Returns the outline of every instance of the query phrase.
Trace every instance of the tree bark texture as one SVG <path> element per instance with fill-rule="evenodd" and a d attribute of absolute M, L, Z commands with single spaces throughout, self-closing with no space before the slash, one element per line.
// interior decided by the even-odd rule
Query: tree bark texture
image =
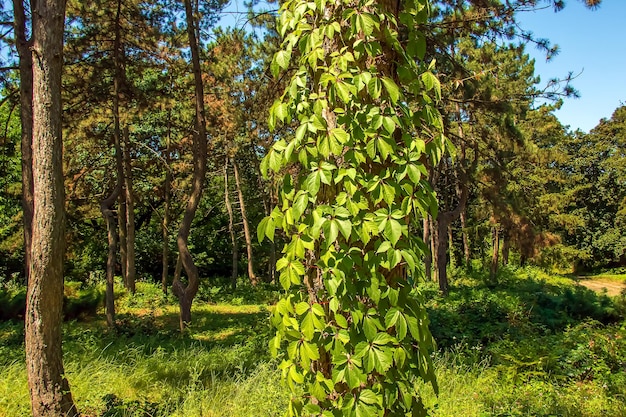
<path fill-rule="evenodd" d="M 78 416 L 63 369 L 61 337 L 63 294 L 63 264 L 65 244 L 64 186 L 62 169 L 61 80 L 63 61 L 63 44 L 65 0 L 39 0 L 32 3 L 32 21 L 33 43 L 32 48 L 33 70 L 33 136 L 32 140 L 33 160 L 33 187 L 34 195 L 31 264 L 28 283 L 25 328 L 26 363 L 33 416 L 38 417 Z"/>
<path fill-rule="evenodd" d="M 230 193 L 229 186 L 228 166 L 229 158 L 226 158 L 224 169 L 224 192 L 225 204 L 229 217 L 229 232 L 231 240 L 232 250 L 232 261 L 231 284 L 233 291 L 236 287 L 238 272 L 238 247 L 234 227 L 234 215 L 229 194 Z"/>
<path fill-rule="evenodd" d="M 237 163 L 235 159 L 232 159 L 232 165 L 233 165 L 236 188 L 240 205 L 240 210 L 241 212 L 248 260 L 247 265 L 249 279 L 255 287 L 258 283 L 258 279 L 254 271 L 252 244 L 252 240 L 245 206 L 245 202 Z"/>
<path fill-rule="evenodd" d="M 207 148 L 206 117 L 204 102 L 204 92 L 195 22 L 191 0 L 184 0 L 188 39 L 191 53 L 195 90 L 195 130 L 193 134 L 193 144 L 194 154 L 192 186 L 178 234 L 177 241 L 180 261 L 185 270 L 188 281 L 186 287 L 180 279 L 180 274 L 175 274 L 172 290 L 179 300 L 181 332 L 187 323 L 191 322 L 191 308 L 192 302 L 199 288 L 199 273 L 188 248 L 188 240 L 193 220 L 202 195 L 206 171 Z"/>
<path fill-rule="evenodd" d="M 26 34 L 26 14 L 23 0 L 13 0 L 15 41 L 19 59 L 20 89 L 19 87 L 20 101 L 21 145 L 22 191 L 23 225 L 23 229 L 25 256 L 25 266 L 24 270 L 27 283 L 28 279 L 31 254 L 33 210 L 33 183 L 32 160 L 33 115 L 32 110 L 32 92 L 33 84 L 31 43 Z"/>

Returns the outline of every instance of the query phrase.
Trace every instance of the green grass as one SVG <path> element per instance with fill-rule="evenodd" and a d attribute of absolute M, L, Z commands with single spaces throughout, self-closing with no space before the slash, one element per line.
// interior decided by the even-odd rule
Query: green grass
<path fill-rule="evenodd" d="M 434 359 L 440 388 L 438 397 L 430 386 L 421 386 L 425 403 L 430 407 L 432 416 L 566 416 L 581 417 L 604 416 L 626 417 L 626 331 L 619 301 L 575 286 L 569 278 L 551 276 L 534 269 L 502 271 L 497 287 L 488 287 L 477 272 L 470 277 L 457 273 L 449 298 L 442 298 L 431 283 L 421 289 L 427 297 L 432 330 L 438 339 L 439 349 Z M 132 298 L 120 290 L 117 301 L 119 330 L 115 332 L 108 331 L 101 313 L 64 324 L 65 367 L 74 398 L 81 412 L 90 417 L 146 417 L 150 416 L 211 417 L 267 417 L 284 415 L 290 394 L 281 382 L 277 362 L 267 355 L 267 344 L 270 334 L 267 309 L 276 296 L 275 290 L 268 287 L 258 291 L 243 286 L 235 295 L 209 286 L 203 299 L 194 304 L 192 327 L 182 336 L 178 331 L 178 311 L 173 298 L 163 296 L 157 285 L 138 283 L 138 293 Z M 8 321 L 0 323 L 0 416 L 11 417 L 30 415 L 24 360 L 22 323 Z"/>

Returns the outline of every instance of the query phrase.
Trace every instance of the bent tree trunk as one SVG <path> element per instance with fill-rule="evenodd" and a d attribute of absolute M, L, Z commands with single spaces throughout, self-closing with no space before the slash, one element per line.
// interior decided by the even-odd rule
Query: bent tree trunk
<path fill-rule="evenodd" d="M 62 357 L 61 333 L 63 296 L 63 264 L 65 245 L 64 187 L 62 170 L 61 87 L 65 0 L 39 0 L 32 3 L 33 59 L 33 182 L 34 198 L 31 260 L 27 296 L 25 327 L 26 364 L 33 416 L 38 417 L 78 416 L 64 372 Z"/>
<path fill-rule="evenodd" d="M 179 301 L 180 313 L 180 328 L 182 332 L 187 324 L 191 321 L 191 308 L 192 302 L 199 288 L 199 274 L 188 248 L 188 240 L 192 223 L 202 194 L 206 170 L 207 147 L 206 124 L 203 83 L 200 65 L 199 50 L 196 33 L 196 28 L 192 6 L 190 0 L 184 0 L 188 39 L 191 53 L 195 88 L 195 129 L 193 135 L 193 151 L 194 155 L 192 185 L 188 201 L 178 235 L 177 242 L 179 253 L 179 261 L 185 269 L 188 281 L 185 287 L 180 278 L 180 273 L 175 274 L 172 286 L 172 291 Z"/>

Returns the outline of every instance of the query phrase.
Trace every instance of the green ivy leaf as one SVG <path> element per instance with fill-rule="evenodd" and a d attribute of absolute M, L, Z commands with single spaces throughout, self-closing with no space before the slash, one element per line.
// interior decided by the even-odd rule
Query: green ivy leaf
<path fill-rule="evenodd" d="M 391 78 L 387 77 L 383 77 L 382 80 L 383 85 L 384 85 L 389 97 L 394 105 L 399 101 L 401 93 L 399 88 L 397 85 Z"/>

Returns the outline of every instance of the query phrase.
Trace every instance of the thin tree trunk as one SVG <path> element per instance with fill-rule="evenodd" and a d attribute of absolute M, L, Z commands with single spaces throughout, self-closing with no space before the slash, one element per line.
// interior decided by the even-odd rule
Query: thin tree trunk
<path fill-rule="evenodd" d="M 128 288 L 127 281 L 127 238 L 126 215 L 126 196 L 125 198 L 126 191 L 124 186 L 123 186 L 118 197 L 118 220 L 120 263 L 121 267 L 122 281 L 125 288 Z M 118 178 L 123 178 L 124 173 L 123 166 L 123 157 L 118 166 Z"/>
<path fill-rule="evenodd" d="M 118 220 L 121 266 L 122 278 L 125 288 L 128 288 L 127 273 L 128 254 L 127 253 L 127 209 L 126 204 L 127 196 L 124 163 L 124 155 L 122 149 L 122 137 L 120 115 L 120 108 L 121 85 L 124 81 L 124 71 L 121 56 L 121 13 L 122 1 L 118 0 L 116 8 L 115 25 L 115 35 L 113 47 L 113 58 L 114 70 L 112 102 L 114 123 L 113 130 L 114 139 L 116 146 L 116 166 L 118 182 L 121 186 L 118 198 Z"/>
<path fill-rule="evenodd" d="M 188 39 L 191 53 L 194 78 L 196 115 L 195 116 L 195 130 L 193 136 L 194 159 L 192 185 L 191 190 L 185 211 L 180 227 L 177 240 L 180 261 L 185 269 L 188 281 L 186 286 L 180 281 L 180 274 L 175 275 L 172 290 L 179 300 L 180 314 L 180 327 L 182 333 L 187 323 L 191 322 L 191 308 L 192 302 L 199 288 L 199 273 L 188 248 L 188 240 L 192 223 L 202 194 L 206 170 L 207 149 L 206 116 L 204 102 L 204 92 L 195 21 L 191 0 L 184 0 Z"/>
<path fill-rule="evenodd" d="M 170 127 L 168 121 L 168 129 L 166 151 L 166 168 L 164 188 L 164 212 L 162 226 L 162 278 L 161 280 L 163 293 L 167 296 L 168 288 L 169 264 L 169 234 L 170 212 L 171 186 L 171 176 L 170 165 L 171 161 L 170 138 Z"/>
<path fill-rule="evenodd" d="M 504 234 L 501 239 L 502 241 L 502 265 L 504 266 L 508 265 L 509 261 L 510 247 L 510 239 L 508 234 Z"/>
<path fill-rule="evenodd" d="M 252 244 L 252 240 L 246 211 L 244 198 L 239 174 L 238 165 L 235 159 L 232 159 L 232 165 L 233 165 L 236 188 L 240 205 L 240 210 L 241 212 L 245 238 L 248 262 L 247 261 L 248 275 L 253 286 L 258 284 L 258 279 L 254 271 Z"/>
<path fill-rule="evenodd" d="M 27 283 L 31 259 L 32 226 L 33 216 L 33 183 L 32 160 L 33 116 L 32 110 L 33 76 L 31 48 L 31 42 L 27 39 L 26 30 L 26 15 L 23 0 L 13 0 L 15 41 L 19 59 L 20 89 L 21 152 L 22 186 L 23 229 L 24 237 L 25 263 L 24 271 Z"/>
<path fill-rule="evenodd" d="M 463 250 L 464 256 L 465 267 L 469 269 L 471 266 L 471 256 L 469 243 L 469 239 L 467 231 L 467 209 L 461 211 L 460 215 L 460 219 L 462 231 Z"/>
<path fill-rule="evenodd" d="M 452 225 L 450 222 L 447 227 L 447 233 L 448 251 L 450 260 L 449 263 L 453 270 L 455 266 L 456 268 L 457 261 L 455 257 L 454 246 L 453 236 Z"/>
<path fill-rule="evenodd" d="M 135 261 L 135 232 L 134 197 L 132 179 L 132 170 L 130 154 L 130 144 L 128 128 L 124 127 L 122 136 L 124 143 L 123 149 L 124 171 L 126 206 L 126 243 L 127 247 L 126 254 L 127 255 L 126 262 L 126 281 L 128 290 L 133 294 L 135 293 L 135 282 L 136 278 Z"/>
<path fill-rule="evenodd" d="M 427 282 L 428 281 L 432 280 L 432 252 L 433 254 L 431 243 L 430 225 L 429 216 L 427 216 L 422 219 L 423 229 L 423 241 L 425 245 L 427 245 L 428 249 L 424 257 L 425 278 Z"/>
<path fill-rule="evenodd" d="M 116 257 L 118 236 L 117 235 L 117 227 L 115 218 L 115 214 L 112 207 L 119 195 L 121 187 L 119 180 L 115 188 L 108 198 L 100 202 L 100 208 L 106 223 L 108 242 L 108 251 L 106 267 L 106 285 L 105 306 L 106 320 L 109 328 L 115 328 L 115 313 L 114 290 L 114 280 Z M 120 150 L 116 148 L 116 153 Z"/>
<path fill-rule="evenodd" d="M 62 356 L 63 265 L 65 249 L 64 185 L 62 167 L 62 130 L 61 77 L 63 65 L 63 43 L 65 8 L 65 0 L 39 0 L 32 3 L 32 24 L 33 42 L 32 46 L 33 68 L 33 129 L 32 146 L 33 154 L 33 192 L 34 196 L 32 234 L 32 247 L 25 317 L 25 344 L 26 364 L 33 417 L 78 416 L 64 371 Z"/>
<path fill-rule="evenodd" d="M 493 246 L 492 251 L 492 255 L 490 271 L 490 279 L 491 283 L 495 283 L 497 275 L 499 262 L 499 251 L 500 247 L 499 232 L 499 227 L 495 225 L 492 229 L 492 244 Z"/>
<path fill-rule="evenodd" d="M 232 263 L 231 284 L 233 291 L 236 287 L 238 272 L 238 247 L 235 234 L 234 227 L 234 218 L 232 206 L 230 201 L 229 192 L 228 168 L 228 164 L 229 158 L 226 158 L 225 162 L 224 171 L 224 180 L 225 184 L 224 189 L 225 203 L 226 207 L 229 217 L 229 232 L 231 240 L 232 250 Z"/>

